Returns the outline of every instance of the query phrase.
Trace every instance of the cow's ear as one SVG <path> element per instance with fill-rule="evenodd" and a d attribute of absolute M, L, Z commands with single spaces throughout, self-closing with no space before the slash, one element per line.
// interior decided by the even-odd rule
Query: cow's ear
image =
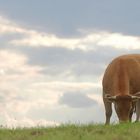
<path fill-rule="evenodd" d="M 132 97 L 132 101 L 135 102 L 139 100 L 140 98 L 140 92 L 139 92 L 135 93 L 135 94 L 130 97 Z"/>
<path fill-rule="evenodd" d="M 106 96 L 105 94 L 105 98 L 110 102 L 115 102 L 116 100 L 116 96 L 112 96 L 107 94 Z"/>
<path fill-rule="evenodd" d="M 133 102 L 137 102 L 140 98 L 136 96 L 131 96 Z"/>
<path fill-rule="evenodd" d="M 140 99 L 140 92 L 138 92 L 133 95 L 137 97 Z"/>
<path fill-rule="evenodd" d="M 140 92 L 139 92 L 135 93 L 135 94 L 131 96 L 133 102 L 137 102 L 140 98 Z"/>

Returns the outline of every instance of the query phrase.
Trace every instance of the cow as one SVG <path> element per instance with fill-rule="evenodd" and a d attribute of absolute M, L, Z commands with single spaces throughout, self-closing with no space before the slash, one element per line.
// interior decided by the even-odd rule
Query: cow
<path fill-rule="evenodd" d="M 106 120 L 105 124 L 109 124 L 112 113 L 112 102 L 114 105 L 114 107 L 119 120 L 119 122 L 126 122 L 130 121 L 131 123 L 133 113 L 136 112 L 136 121 L 139 121 L 140 115 L 140 54 L 126 54 L 128 55 L 123 55 L 116 58 L 112 60 L 112 61 L 107 67 L 104 74 L 102 82 L 103 90 L 103 100 L 105 108 Z"/>

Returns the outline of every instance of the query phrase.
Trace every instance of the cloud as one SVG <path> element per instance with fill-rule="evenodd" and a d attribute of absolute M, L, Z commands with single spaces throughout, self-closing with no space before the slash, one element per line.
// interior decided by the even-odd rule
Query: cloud
<path fill-rule="evenodd" d="M 61 104 L 59 104 L 52 108 L 51 109 L 46 107 L 38 109 L 34 108 L 31 109 L 29 113 L 28 111 L 28 115 L 29 119 L 30 117 L 36 120 L 41 119 L 39 118 L 46 119 L 49 121 L 53 120 L 61 124 L 62 123 L 70 123 L 70 122 L 75 124 L 78 123 L 79 125 L 79 123 L 83 124 L 82 123 L 86 124 L 90 122 L 103 122 L 105 118 L 103 117 L 104 115 L 104 108 L 103 106 L 99 104 L 95 104 L 89 107 L 71 107 L 67 105 Z"/>
<path fill-rule="evenodd" d="M 57 122 L 53 121 L 47 121 L 44 119 L 42 119 L 34 120 L 28 117 L 21 118 L 17 119 L 12 116 L 8 114 L 5 114 L 6 121 L 4 126 L 10 128 L 16 128 L 18 127 L 23 128 L 27 127 L 25 128 L 30 127 L 37 127 L 35 126 L 41 127 L 58 126 L 61 125 Z"/>
<path fill-rule="evenodd" d="M 40 71 L 42 68 L 38 66 L 32 66 L 28 65 L 28 58 L 24 54 L 11 50 L 4 49 L 0 49 L 0 80 L 1 78 L 0 85 L 0 107 L 1 113 L 8 112 L 9 112 L 12 114 L 19 112 L 21 113 L 19 114 L 26 114 L 29 108 L 33 106 L 34 105 L 33 102 L 27 100 L 29 96 L 24 96 L 24 91 L 23 93 L 26 84 L 28 84 L 33 80 L 39 77 L 40 77 Z M 22 111 L 22 112 L 19 111 L 23 110 Z"/>
<path fill-rule="evenodd" d="M 60 81 L 80 81 L 85 82 L 85 81 L 89 82 L 93 82 L 98 81 L 100 80 L 105 70 L 105 69 L 112 59 L 120 55 L 131 53 L 136 53 L 140 51 L 140 49 L 134 50 L 129 50 L 117 49 L 110 47 L 102 48 L 98 47 L 95 52 L 95 50 L 87 51 L 83 51 L 79 49 L 71 50 L 64 48 L 58 48 L 52 47 L 54 48 L 36 48 L 38 49 L 32 48 L 24 48 L 23 51 L 28 57 L 29 59 L 28 63 L 33 66 L 36 65 L 43 67 L 42 74 L 46 75 L 48 80 L 53 81 L 51 80 Z"/>
<path fill-rule="evenodd" d="M 98 103 L 96 101 L 81 93 L 77 92 L 66 92 L 68 93 L 64 93 L 62 97 L 59 99 L 59 103 L 62 104 L 66 105 L 70 107 L 77 108 L 90 107 Z"/>
<path fill-rule="evenodd" d="M 76 90 L 81 91 L 79 90 L 88 91 L 95 88 L 96 87 L 100 87 L 100 84 L 96 83 L 85 82 L 78 83 L 80 82 L 67 82 L 63 79 L 62 81 L 54 81 L 57 79 L 51 79 L 51 81 L 45 77 L 48 77 L 45 75 L 40 74 L 40 70 L 42 70 L 43 66 L 41 65 L 31 65 L 27 62 L 29 62 L 29 57 L 22 53 L 21 52 L 9 49 L 1 49 L 0 52 L 1 62 L 0 66 L 1 72 L 0 78 L 1 77 L 0 97 L 1 103 L 0 101 L 0 106 L 1 114 L 6 114 L 1 116 L 3 120 L 2 124 L 9 126 L 7 127 L 26 126 L 36 126 L 39 124 L 38 123 L 43 125 L 54 125 L 59 124 L 59 120 L 57 120 L 54 116 L 55 120 L 55 121 L 51 120 L 50 118 L 53 118 L 53 113 L 51 110 L 54 110 L 57 105 L 60 109 L 61 107 L 61 106 L 58 102 L 62 94 L 68 91 L 74 92 Z M 43 116 L 34 120 L 34 116 L 27 117 L 30 112 L 30 110 L 32 110 L 36 112 L 33 113 L 37 113 L 35 108 L 39 110 L 43 108 L 47 109 L 45 110 L 50 110 L 51 114 L 49 119 L 47 119 L 46 121 L 44 112 L 40 112 Z M 62 123 L 62 119 L 60 119 L 61 121 Z M 59 110 L 62 111 L 61 109 Z"/>
<path fill-rule="evenodd" d="M 0 53 L 0 76 L 3 80 L 5 77 L 5 79 L 9 78 L 9 80 L 13 77 L 21 79 L 19 78 L 22 77 L 27 77 L 25 78 L 32 76 L 39 75 L 39 71 L 40 72 L 42 68 L 38 66 L 32 66 L 28 65 L 28 58 L 26 56 L 21 53 L 15 51 L 9 50 L 4 50 L 4 49 L 2 50 L 1 48 Z"/>
<path fill-rule="evenodd" d="M 140 46 L 140 37 L 136 37 L 127 35 L 124 35 L 120 33 L 114 33 L 106 32 L 98 31 L 100 32 L 90 33 L 88 34 L 83 37 L 79 38 L 62 38 L 58 37 L 55 35 L 48 35 L 40 33 L 36 34 L 30 35 L 26 38 L 21 39 L 17 40 L 12 40 L 11 43 L 13 45 L 19 46 L 23 46 L 42 47 L 62 47 L 73 50 L 76 49 L 80 49 L 84 51 L 95 50 L 96 50 L 96 46 L 103 47 L 109 46 L 118 49 L 129 49 L 133 50 L 134 49 L 138 49 Z"/>
<path fill-rule="evenodd" d="M 32 66 L 28 64 L 28 57 L 25 55 L 17 51 L 9 49 L 0 49 L 0 80 L 0 106 L 1 116 L 3 117 L 3 121 L 2 123 L 7 121 L 7 116 L 11 114 L 17 117 L 19 114 L 24 116 L 30 108 L 36 104 L 38 103 L 35 101 L 29 100 L 27 99 L 31 96 L 25 96 L 24 90 L 26 90 L 23 88 L 26 88 L 26 83 L 27 85 L 29 84 L 36 79 L 40 77 L 41 77 L 40 71 L 42 70 L 42 67 L 36 66 Z M 3 114 L 8 114 L 5 116 L 3 116 Z"/>
<path fill-rule="evenodd" d="M 49 34 L 45 32 L 41 32 L 34 29 L 30 29 L 25 27 L 23 27 L 8 19 L 4 17 L 0 16 L 0 33 L 1 35 L 16 34 L 22 35 L 20 38 L 17 36 L 10 39 L 9 39 L 8 43 L 14 46 L 24 46 L 40 48 L 41 47 L 54 47 L 70 49 L 71 50 L 80 49 L 84 51 L 96 50 L 99 47 L 112 47 L 117 49 L 134 50 L 139 49 L 140 45 L 140 38 L 139 36 L 135 36 L 127 35 L 120 33 L 114 33 L 106 31 L 87 32 L 83 35 L 80 37 L 74 37 L 68 38 L 60 37 L 54 34 Z"/>
<path fill-rule="evenodd" d="M 63 48 L 45 48 L 35 49 L 31 48 L 33 49 L 28 49 L 23 52 L 30 58 L 29 60 L 29 64 L 34 65 L 38 65 L 43 66 L 45 67 L 44 72 L 44 74 L 51 74 L 55 75 L 60 73 L 64 73 L 66 71 L 71 71 L 73 74 L 78 75 L 81 73 L 81 75 L 85 75 L 93 73 L 95 74 L 99 73 L 99 74 L 103 71 L 104 65 L 103 63 L 105 58 L 104 59 L 104 55 L 99 52 L 102 50 L 97 50 L 97 52 L 93 51 L 84 52 L 78 49 L 74 50 L 70 50 Z M 103 60 L 101 57 L 102 54 Z M 98 66 L 98 70 L 96 69 Z"/>
<path fill-rule="evenodd" d="M 104 34 L 103 38 L 97 43 L 97 45 L 102 46 L 109 46 L 114 47 L 118 49 L 125 49 L 132 50 L 139 49 L 140 47 L 140 39 L 139 35 L 137 38 L 136 36 L 124 35 L 120 33 L 106 33 L 108 34 Z"/>
<path fill-rule="evenodd" d="M 63 82 L 57 81 L 59 82 L 38 83 L 38 81 L 34 81 L 34 83 L 30 83 L 30 81 L 26 81 L 27 85 L 20 87 L 18 86 L 15 90 L 11 88 L 3 90 L 3 92 L 1 89 L 0 95 L 4 98 L 1 98 L 0 107 L 1 113 L 3 114 L 2 117 L 4 120 L 4 126 L 5 124 L 9 127 L 15 127 L 19 126 L 22 127 L 26 126 L 28 127 L 40 125 L 45 126 L 53 125 L 54 126 L 58 124 L 63 123 L 68 121 L 68 118 L 73 122 L 79 121 L 78 120 L 78 115 L 79 117 L 81 111 L 77 110 L 77 112 L 75 109 L 82 109 L 82 112 L 85 113 L 85 109 L 83 108 L 93 108 L 87 112 L 91 113 L 89 114 L 91 115 L 86 116 L 81 119 L 79 119 L 80 120 L 84 122 L 85 122 L 89 117 L 91 121 L 94 118 L 91 118 L 94 108 L 91 107 L 97 106 L 98 99 L 97 98 L 93 99 L 97 96 L 92 96 L 93 98 L 89 98 L 89 95 L 84 93 L 86 93 L 93 92 L 95 87 L 100 87 L 100 85 L 99 84 L 87 83 L 69 83 Z M 60 103 L 59 101 L 66 98 L 67 95 L 65 95 L 68 90 L 70 94 L 70 97 L 75 99 L 80 98 L 71 104 L 69 100 L 67 107 L 62 108 L 65 100 L 64 101 Z M 62 115 L 64 112 L 70 116 L 68 117 L 64 117 Z M 76 95 L 78 90 L 78 96 L 74 96 L 74 92 Z M 75 112 L 74 116 L 70 113 Z M 69 109 L 73 107 L 74 110 Z M 83 105 L 81 104 L 84 103 Z"/>
<path fill-rule="evenodd" d="M 70 90 L 71 91 L 76 91 L 74 90 L 78 91 L 76 90 L 80 91 L 80 89 L 83 90 L 87 90 L 93 88 L 101 88 L 101 84 L 96 82 L 97 83 L 87 82 L 74 82 L 58 81 L 50 81 L 46 82 L 47 81 L 43 82 L 36 82 L 32 84 L 31 83 L 31 88 L 36 90 L 37 88 L 40 89 L 53 89 L 51 90 L 55 89 L 57 91 L 64 91 L 62 92 Z"/>
<path fill-rule="evenodd" d="M 7 35 L 12 34 L 10 35 L 15 34 L 30 35 L 35 34 L 33 35 L 38 34 L 35 30 L 29 30 L 26 28 L 22 27 L 15 22 L 5 17 L 1 16 L 0 17 L 0 34 L 3 35 Z"/>
<path fill-rule="evenodd" d="M 53 121 L 57 124 L 67 122 L 69 120 L 74 122 L 77 121 L 85 122 L 94 120 L 97 121 L 103 120 L 102 113 L 103 115 L 103 106 L 101 92 L 101 82 L 103 73 L 107 64 L 115 57 L 121 54 L 127 53 L 138 52 L 139 50 L 139 37 L 137 36 L 126 35 L 119 33 L 114 33 L 106 31 L 87 32 L 78 37 L 60 37 L 52 33 L 42 32 L 22 26 L 14 22 L 3 17 L 0 17 L 0 33 L 2 42 L 0 48 L 0 79 L 1 77 L 0 86 L 0 109 L 3 119 L 3 123 L 11 125 L 26 125 L 33 126 L 38 125 L 39 120 L 45 124 L 54 124 Z M 66 116 L 62 115 L 66 113 Z M 101 110 L 101 112 L 97 111 Z"/>

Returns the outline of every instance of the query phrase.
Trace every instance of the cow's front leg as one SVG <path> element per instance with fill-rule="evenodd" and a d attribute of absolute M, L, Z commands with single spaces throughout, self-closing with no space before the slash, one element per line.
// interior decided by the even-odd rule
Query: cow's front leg
<path fill-rule="evenodd" d="M 136 122 L 138 122 L 140 117 L 140 101 L 139 99 L 136 103 Z"/>
<path fill-rule="evenodd" d="M 132 110 L 129 115 L 129 120 L 131 123 L 132 120 L 133 110 Z"/>
<path fill-rule="evenodd" d="M 105 124 L 109 124 L 110 123 L 110 119 L 112 114 L 112 103 L 107 101 L 108 100 L 104 99 L 105 110 L 106 120 Z"/>
<path fill-rule="evenodd" d="M 137 110 L 135 110 L 136 108 L 136 104 L 134 103 L 132 103 L 132 108 L 129 115 L 129 121 L 132 122 L 132 117 L 133 113 Z"/>

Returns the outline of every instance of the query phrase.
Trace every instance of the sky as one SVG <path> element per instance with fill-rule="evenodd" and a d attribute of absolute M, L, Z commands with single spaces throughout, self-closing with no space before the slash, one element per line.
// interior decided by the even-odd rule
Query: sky
<path fill-rule="evenodd" d="M 109 1 L 101 0 L 70 0 L 72 1 L 64 0 L 42 0 L 38 1 L 32 0 L 28 1 L 26 0 L 22 1 L 16 0 L 8 1 L 0 0 L 0 83 L 0 123 L 2 126 L 13 127 L 27 127 L 43 125 L 44 126 L 55 126 L 64 123 L 80 123 L 84 124 L 89 123 L 102 123 L 105 121 L 104 108 L 102 100 L 102 80 L 104 72 L 108 64 L 116 57 L 123 54 L 138 53 L 140 52 L 140 37 L 139 26 L 140 24 L 139 11 L 140 2 L 137 0 L 129 1 L 131 0 L 107 0 Z M 111 121 L 116 123 L 117 119 L 116 114 L 114 113 Z"/>

